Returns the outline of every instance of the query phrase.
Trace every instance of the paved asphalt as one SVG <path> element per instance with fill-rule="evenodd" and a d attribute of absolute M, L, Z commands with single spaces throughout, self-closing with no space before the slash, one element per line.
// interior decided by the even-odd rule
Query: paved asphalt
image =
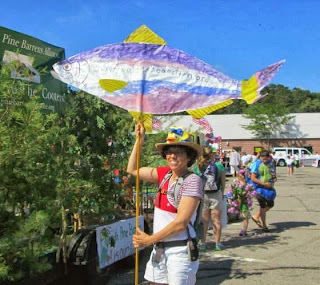
<path fill-rule="evenodd" d="M 238 237 L 239 232 L 242 226 L 242 222 L 230 223 L 223 231 L 222 239 L 227 250 L 216 252 L 210 250 L 202 255 L 200 269 L 197 276 L 197 285 L 212 284 L 235 285 L 277 284 L 281 285 L 308 284 L 320 284 L 320 168 L 305 167 L 296 169 L 293 176 L 286 176 L 286 168 L 277 168 L 278 180 L 276 184 L 277 194 L 274 207 L 267 214 L 267 222 L 271 232 L 267 234 L 258 229 L 254 222 L 249 223 L 248 237 Z M 259 207 L 255 203 L 252 213 Z M 212 236 L 207 238 L 212 240 Z"/>
<path fill-rule="evenodd" d="M 267 213 L 267 222 L 271 232 L 267 234 L 262 232 L 251 220 L 249 224 L 248 236 L 239 238 L 238 234 L 242 227 L 242 221 L 235 221 L 231 223 L 223 230 L 222 241 L 226 249 L 218 252 L 213 250 L 212 231 L 208 233 L 209 248 L 206 252 L 201 253 L 199 270 L 197 276 L 197 285 L 217 284 L 230 285 L 254 285 L 258 284 L 289 285 L 312 285 L 320 284 L 320 168 L 306 167 L 296 169 L 293 176 L 287 177 L 285 168 L 277 168 L 278 180 L 276 184 L 277 194 L 274 208 Z M 134 284 L 134 270 L 116 271 L 106 284 Z M 140 262 L 139 281 L 144 283 L 143 276 L 148 250 L 146 250 Z M 259 208 L 255 202 L 252 214 Z M 232 179 L 228 178 L 230 183 Z"/>

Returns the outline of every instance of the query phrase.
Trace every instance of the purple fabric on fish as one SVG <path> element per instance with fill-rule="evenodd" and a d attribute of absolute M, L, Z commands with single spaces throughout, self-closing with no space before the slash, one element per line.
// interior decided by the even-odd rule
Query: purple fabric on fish
<path fill-rule="evenodd" d="M 134 60 L 138 62 L 141 61 L 158 61 L 163 63 L 166 62 L 173 64 L 179 64 L 183 65 L 187 68 L 197 70 L 203 72 L 216 78 L 221 81 L 237 82 L 233 79 L 216 70 L 209 65 L 202 61 L 182 51 L 163 45 L 144 44 L 132 43 L 122 43 L 120 44 L 113 44 L 102 46 L 86 52 L 84 52 L 70 58 L 66 61 L 63 61 L 59 64 L 64 64 L 67 62 L 71 63 L 90 59 L 97 56 L 104 59 L 111 60 L 119 60 L 123 61 L 128 60 Z"/>

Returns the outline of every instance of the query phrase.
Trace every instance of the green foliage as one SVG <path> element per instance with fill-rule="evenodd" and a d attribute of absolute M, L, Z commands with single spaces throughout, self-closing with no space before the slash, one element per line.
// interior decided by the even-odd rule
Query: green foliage
<path fill-rule="evenodd" d="M 320 93 L 312 92 L 308 90 L 303 90 L 299 88 L 293 88 L 291 91 L 289 88 L 282 85 L 276 85 L 272 84 L 265 87 L 262 91 L 263 94 L 269 94 L 258 102 L 259 105 L 270 104 L 280 104 L 280 106 L 284 106 L 289 113 L 315 112 L 320 112 Z"/>
<path fill-rule="evenodd" d="M 39 261 L 38 256 L 41 251 L 45 249 L 42 245 L 45 241 L 54 238 L 55 234 L 65 229 L 64 224 L 67 220 L 63 218 L 61 223 L 61 210 L 65 217 L 70 213 L 95 213 L 99 216 L 114 212 L 115 196 L 122 191 L 122 184 L 114 182 L 114 169 L 125 169 L 128 154 L 131 150 L 132 138 L 130 133 L 133 129 L 133 121 L 126 111 L 116 108 L 101 100 L 85 93 L 70 91 L 65 114 L 61 116 L 54 114 L 46 115 L 40 111 L 41 105 L 35 96 L 29 97 L 25 92 L 28 85 L 25 81 L 15 80 L 10 77 L 10 69 L 3 65 L 1 69 L 0 100 L 0 205 L 1 215 L 0 236 L 1 240 L 0 255 L 1 264 L 0 269 L 2 280 L 15 280 L 47 269 L 48 265 Z M 40 216 L 32 216 L 39 211 L 44 211 L 50 221 L 49 232 L 39 225 L 46 223 Z M 32 224 L 26 223 L 31 218 Z M 49 234 L 48 239 L 43 238 Z M 30 227 L 35 226 L 34 231 Z"/>
<path fill-rule="evenodd" d="M 303 90 L 299 88 L 293 88 L 291 91 L 289 88 L 279 84 L 279 85 L 270 84 L 264 88 L 260 94 L 267 95 L 256 103 L 260 106 L 277 103 L 284 107 L 291 113 L 316 112 L 320 112 L 320 93 L 312 92 L 308 90 Z M 233 104 L 230 105 L 213 113 L 213 114 L 241 114 L 245 112 L 251 106 L 246 104 L 244 100 L 233 100 Z"/>
<path fill-rule="evenodd" d="M 248 107 L 247 103 L 243 100 L 233 100 L 233 103 L 230 105 L 222 109 L 216 111 L 212 114 L 239 114 L 243 113 L 246 108 Z"/>
<path fill-rule="evenodd" d="M 72 212 L 103 214 L 111 213 L 114 209 L 115 195 L 122 190 L 121 183 L 114 183 L 114 169 L 125 169 L 129 150 L 128 147 L 131 143 L 131 137 L 130 133 L 133 128 L 133 123 L 132 119 L 127 112 L 111 105 L 91 95 L 81 92 L 77 92 L 71 91 L 68 97 L 68 102 L 65 115 L 61 117 L 58 132 L 59 139 L 54 147 L 56 153 L 53 172 L 57 173 L 56 179 L 57 183 L 56 188 L 59 195 L 59 200 L 65 208 Z"/>
<path fill-rule="evenodd" d="M 284 128 L 294 117 L 289 115 L 288 108 L 280 104 L 267 103 L 262 105 L 258 104 L 251 106 L 245 110 L 244 117 L 250 119 L 252 123 L 242 126 L 246 129 L 249 130 L 253 133 L 255 137 L 261 141 L 265 141 L 269 146 L 269 142 L 272 135 L 283 136 L 289 132 Z"/>
<path fill-rule="evenodd" d="M 48 195 L 45 190 L 46 178 L 46 171 L 44 158 L 48 148 L 47 141 L 50 136 L 50 129 L 55 117 L 54 115 L 47 116 L 43 115 L 40 111 L 41 104 L 37 102 L 37 97 L 30 97 L 25 94 L 25 89 L 28 84 L 21 81 L 17 81 L 10 79 L 8 70 L 3 67 L 1 71 L 0 100 L 0 130 L 1 134 L 0 141 L 0 200 L 5 202 L 2 206 L 9 208 L 13 211 L 23 212 L 24 207 L 33 204 L 36 206 L 40 197 Z M 14 94 L 11 90 L 15 90 Z"/>
<path fill-rule="evenodd" d="M 142 150 L 141 157 L 142 165 L 145 165 L 153 167 L 161 166 L 166 165 L 166 161 L 159 155 L 159 153 L 155 147 L 155 144 L 161 142 L 166 142 L 167 132 L 159 132 L 161 133 L 153 134 L 147 134 L 146 137 L 144 145 Z"/>
<path fill-rule="evenodd" d="M 50 216 L 42 210 L 37 212 L 33 212 L 27 219 L 20 218 L 20 227 L 12 234 L 3 236 L 0 240 L 0 280 L 6 280 L 13 281 L 34 276 L 42 272 L 49 270 L 51 266 L 45 258 L 41 258 L 42 253 L 47 250 L 53 247 L 50 244 L 50 240 L 46 234 L 50 224 Z"/>

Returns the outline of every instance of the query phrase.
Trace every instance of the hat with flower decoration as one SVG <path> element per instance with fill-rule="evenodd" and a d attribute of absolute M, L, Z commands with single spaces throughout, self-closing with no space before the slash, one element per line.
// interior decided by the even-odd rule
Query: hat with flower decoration
<path fill-rule="evenodd" d="M 198 144 L 194 142 L 194 138 L 192 134 L 189 133 L 191 132 L 184 131 L 182 127 L 171 127 L 168 133 L 165 143 L 157 143 L 156 142 L 155 147 L 161 152 L 164 147 L 167 146 L 185 146 L 190 148 L 196 151 L 199 157 L 202 153 L 202 147 Z"/>

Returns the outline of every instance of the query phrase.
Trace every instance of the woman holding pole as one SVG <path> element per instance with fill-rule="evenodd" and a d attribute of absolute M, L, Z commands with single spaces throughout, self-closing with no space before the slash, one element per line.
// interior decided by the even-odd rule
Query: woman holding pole
<path fill-rule="evenodd" d="M 196 280 L 196 275 L 199 265 L 199 260 L 192 260 L 192 249 L 190 252 L 190 239 L 194 240 L 196 235 L 193 225 L 196 218 L 198 205 L 203 196 L 202 184 L 200 177 L 193 173 L 189 173 L 188 169 L 195 161 L 201 153 L 201 149 L 200 145 L 193 143 L 189 134 L 180 129 L 171 129 L 165 143 L 157 143 L 155 146 L 166 161 L 168 166 L 155 168 L 151 167 L 140 167 L 137 170 L 137 154 L 141 149 L 143 145 L 145 134 L 144 126 L 140 123 L 136 125 L 135 131 L 137 139 L 130 156 L 127 168 L 127 172 L 133 175 L 137 175 L 137 171 L 141 180 L 153 183 L 160 185 L 156 198 L 154 216 L 153 234 L 149 235 L 138 229 L 136 233 L 133 237 L 133 243 L 136 248 L 147 247 L 153 245 L 153 249 L 145 270 L 145 279 L 149 281 L 153 284 L 176 284 L 180 285 L 189 284 L 195 284 Z M 179 181 L 182 181 L 178 193 L 176 202 L 174 196 L 174 190 Z"/>

